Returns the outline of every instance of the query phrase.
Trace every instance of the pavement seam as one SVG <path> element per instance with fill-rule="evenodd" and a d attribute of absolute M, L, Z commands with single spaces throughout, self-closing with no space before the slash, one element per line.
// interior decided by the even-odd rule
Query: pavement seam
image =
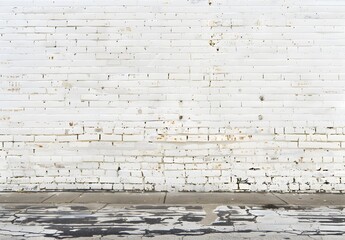
<path fill-rule="evenodd" d="M 42 200 L 40 203 L 43 203 L 51 198 L 57 194 L 55 193 L 50 196 Z"/>
<path fill-rule="evenodd" d="M 83 195 L 83 193 L 80 193 L 79 195 L 74 198 L 70 201 L 67 203 L 73 203 L 75 200 Z"/>
<path fill-rule="evenodd" d="M 96 209 L 95 213 L 96 213 L 101 210 L 108 206 L 109 204 L 110 203 L 105 203 L 104 205 L 97 209 Z"/>
<path fill-rule="evenodd" d="M 79 200 L 78 199 L 84 195 L 86 193 L 81 193 L 80 195 L 73 199 L 70 203 L 81 203 L 77 201 Z"/>
<path fill-rule="evenodd" d="M 166 204 L 166 200 L 167 196 L 168 193 L 166 191 L 163 199 L 163 204 Z"/>
<path fill-rule="evenodd" d="M 283 202 L 287 205 L 288 205 L 290 204 L 278 196 L 273 193 L 271 193 L 271 194 Z"/>

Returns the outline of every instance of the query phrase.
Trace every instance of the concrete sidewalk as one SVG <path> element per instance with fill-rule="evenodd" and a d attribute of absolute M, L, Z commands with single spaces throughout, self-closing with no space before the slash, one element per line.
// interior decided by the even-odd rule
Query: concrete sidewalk
<path fill-rule="evenodd" d="M 257 239 L 261 240 L 272 239 L 324 240 L 337 239 L 345 239 L 345 199 L 343 194 L 294 194 L 260 193 L 140 193 L 98 192 L 53 192 L 19 193 L 9 192 L 0 194 L 0 239 L 26 240 L 55 239 L 73 238 L 99 240 L 122 239 L 193 240 L 236 239 Z"/>
<path fill-rule="evenodd" d="M 261 193 L 221 193 L 217 192 L 213 193 L 161 193 L 157 192 L 141 193 L 109 192 L 4 192 L 0 194 L 0 203 L 35 203 L 52 204 L 79 203 L 83 204 L 88 203 L 123 204 L 215 204 L 238 205 L 255 205 L 259 206 L 268 205 L 273 205 L 282 206 L 286 205 L 305 206 L 345 206 L 345 194 L 299 194 Z"/>

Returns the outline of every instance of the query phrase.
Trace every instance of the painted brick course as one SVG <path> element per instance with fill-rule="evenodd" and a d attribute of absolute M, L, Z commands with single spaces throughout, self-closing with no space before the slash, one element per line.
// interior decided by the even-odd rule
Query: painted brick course
<path fill-rule="evenodd" d="M 344 69 L 345 1 L 330 0 L 154 0 L 1 0 L 0 8 L 0 190 L 89 189 L 167 191 L 262 191 L 339 192 L 345 190 L 345 73 Z"/>

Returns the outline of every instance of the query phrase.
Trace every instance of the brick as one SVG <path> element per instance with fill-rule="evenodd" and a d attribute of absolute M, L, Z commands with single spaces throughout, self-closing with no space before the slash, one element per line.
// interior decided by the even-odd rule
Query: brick
<path fill-rule="evenodd" d="M 342 183 L 345 139 L 343 54 L 345 33 L 342 31 L 345 5 L 323 0 L 313 2 L 259 1 L 254 2 L 247 0 L 219 1 L 215 4 L 195 4 L 196 1 L 121 1 L 114 3 L 106 1 L 95 7 L 93 1 L 76 1 L 71 11 L 67 0 L 25 2 L 21 1 L 1 3 L 4 12 L 0 25 L 1 60 L 0 65 L 0 142 L 1 174 L 0 190 L 102 189 L 146 191 L 239 191 L 269 191 L 316 191 L 339 192 L 345 190 Z M 327 4 L 327 13 L 318 11 Z M 226 12 L 230 7 L 232 16 L 230 20 Z M 16 11 L 29 6 L 29 11 Z M 319 19 L 309 19 L 317 13 Z"/>

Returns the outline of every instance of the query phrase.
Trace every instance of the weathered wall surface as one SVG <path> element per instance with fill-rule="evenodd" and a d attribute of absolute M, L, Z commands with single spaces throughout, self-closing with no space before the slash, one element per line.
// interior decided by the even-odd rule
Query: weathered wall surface
<path fill-rule="evenodd" d="M 0 8 L 0 190 L 91 189 L 177 191 L 341 191 L 345 189 L 344 157 L 345 153 L 345 2 L 333 0 L 209 0 L 73 0 L 1 0 Z"/>

